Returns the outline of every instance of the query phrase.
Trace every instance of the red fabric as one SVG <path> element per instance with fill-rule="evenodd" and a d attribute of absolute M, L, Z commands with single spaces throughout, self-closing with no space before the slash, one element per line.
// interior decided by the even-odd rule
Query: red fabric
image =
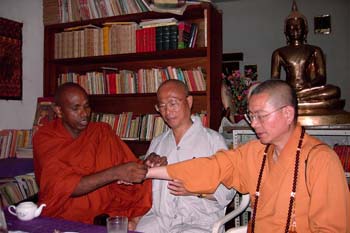
<path fill-rule="evenodd" d="M 140 216 L 147 212 L 151 205 L 151 180 L 147 181 L 142 184 L 138 184 L 130 186 L 113 183 L 98 189 L 84 196 L 72 198 L 70 196 L 82 177 L 105 169 L 121 163 L 138 160 L 123 141 L 113 132 L 108 124 L 91 122 L 86 130 L 77 138 L 73 139 L 68 132 L 62 125 L 61 119 L 57 119 L 40 128 L 33 138 L 34 154 L 34 166 L 36 179 L 40 188 L 39 195 L 39 202 L 47 205 L 42 212 L 44 216 L 60 217 L 69 220 L 92 223 L 95 216 L 105 213 L 112 215 L 125 215 L 129 217 Z"/>
<path fill-rule="evenodd" d="M 350 172 L 350 145 L 334 145 L 334 150 L 337 154 L 338 155 L 341 162 L 345 171 L 348 172 Z"/>

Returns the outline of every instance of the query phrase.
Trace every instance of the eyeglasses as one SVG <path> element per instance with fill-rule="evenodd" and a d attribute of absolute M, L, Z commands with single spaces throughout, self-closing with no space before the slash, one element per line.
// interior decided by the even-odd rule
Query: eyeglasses
<path fill-rule="evenodd" d="M 284 105 L 284 106 L 278 108 L 273 111 L 263 115 L 254 114 L 250 112 L 249 112 L 245 114 L 244 115 L 245 118 L 249 124 L 252 124 L 253 121 L 256 120 L 260 122 L 261 123 L 263 122 L 265 118 L 266 118 L 272 114 L 276 112 L 281 110 L 282 109 L 288 105 Z"/>
<path fill-rule="evenodd" d="M 157 104 L 155 106 L 156 111 L 159 112 L 165 112 L 166 108 L 167 109 L 171 111 L 178 111 L 180 107 L 180 103 L 184 100 L 182 99 L 172 98 L 169 102 L 165 103 Z"/>

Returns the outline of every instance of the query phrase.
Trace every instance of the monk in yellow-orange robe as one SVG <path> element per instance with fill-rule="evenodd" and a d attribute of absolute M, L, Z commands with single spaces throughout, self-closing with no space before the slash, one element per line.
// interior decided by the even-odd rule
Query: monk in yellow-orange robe
<path fill-rule="evenodd" d="M 111 215 L 122 215 L 130 217 L 140 216 L 146 213 L 151 206 L 151 180 L 147 181 L 142 184 L 135 184 L 131 186 L 112 183 L 80 197 L 70 197 L 82 177 L 108 168 L 123 163 L 138 160 L 130 150 L 125 143 L 121 141 L 107 124 L 90 122 L 86 130 L 82 131 L 78 138 L 74 139 L 62 124 L 61 119 L 57 119 L 42 127 L 35 135 L 33 139 L 35 176 L 40 187 L 39 196 L 39 202 L 47 204 L 42 213 L 46 216 L 57 217 L 80 222 L 92 223 L 95 216 L 105 213 Z"/>
<path fill-rule="evenodd" d="M 296 231 L 300 233 L 315 232 L 331 232 L 335 233 L 350 232 L 350 206 L 349 191 L 342 166 L 335 152 L 322 142 L 310 136 L 305 134 L 301 150 L 294 209 L 295 215 Z M 249 193 L 251 198 L 251 205 L 253 209 L 258 178 L 262 162 L 265 146 L 256 140 L 238 148 L 237 150 L 221 151 L 209 158 L 201 158 L 167 166 L 167 172 L 171 178 L 184 181 L 186 188 L 192 192 L 205 193 L 212 193 L 221 181 L 226 187 L 231 187 L 242 193 Z M 269 149 L 260 187 L 260 195 L 256 213 L 255 232 L 284 232 L 286 226 L 289 203 L 292 187 L 296 153 L 301 129 L 299 124 L 294 131 L 292 136 L 276 161 L 273 158 L 273 145 Z"/>

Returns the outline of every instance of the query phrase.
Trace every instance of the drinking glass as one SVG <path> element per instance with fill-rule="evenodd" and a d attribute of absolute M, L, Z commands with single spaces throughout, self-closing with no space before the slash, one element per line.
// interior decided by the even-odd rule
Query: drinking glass
<path fill-rule="evenodd" d="M 110 233 L 127 233 L 128 229 L 128 218 L 125 216 L 115 216 L 107 218 L 107 232 Z"/>

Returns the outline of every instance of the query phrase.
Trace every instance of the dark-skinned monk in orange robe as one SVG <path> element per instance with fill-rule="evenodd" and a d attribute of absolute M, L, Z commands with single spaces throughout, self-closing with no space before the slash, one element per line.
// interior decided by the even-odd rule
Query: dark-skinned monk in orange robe
<path fill-rule="evenodd" d="M 43 211 L 43 215 L 92 224 L 95 217 L 102 214 L 128 216 L 129 223 L 146 213 L 151 206 L 151 181 L 141 182 L 147 171 L 146 165 L 139 160 L 135 156 L 127 146 L 115 133 L 108 124 L 104 123 L 89 122 L 91 111 L 87 95 L 84 89 L 77 84 L 69 83 L 59 87 L 56 93 L 54 110 L 59 118 L 40 128 L 33 137 L 35 175 L 40 188 L 39 195 L 39 202 L 47 205 Z M 137 182 L 140 184 L 126 185 L 133 182 Z"/>

